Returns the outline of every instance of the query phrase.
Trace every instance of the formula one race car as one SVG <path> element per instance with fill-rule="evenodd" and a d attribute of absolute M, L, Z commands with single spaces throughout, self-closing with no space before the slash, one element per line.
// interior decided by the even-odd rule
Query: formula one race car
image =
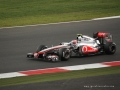
<path fill-rule="evenodd" d="M 102 32 L 95 32 L 97 33 L 93 33 L 93 37 L 90 37 L 86 35 L 78 34 L 77 35 L 77 39 L 75 40 L 70 41 L 72 42 L 63 42 L 56 46 L 52 47 L 48 47 L 45 45 L 41 45 L 38 47 L 36 52 L 32 53 L 28 53 L 27 56 L 29 58 L 42 58 L 46 60 L 48 60 L 54 62 L 62 60 L 69 60 L 72 55 L 74 54 L 76 56 L 81 56 L 79 57 L 84 56 L 92 55 L 103 54 L 114 54 L 116 51 L 116 45 L 112 40 L 112 35 L 110 33 Z"/>

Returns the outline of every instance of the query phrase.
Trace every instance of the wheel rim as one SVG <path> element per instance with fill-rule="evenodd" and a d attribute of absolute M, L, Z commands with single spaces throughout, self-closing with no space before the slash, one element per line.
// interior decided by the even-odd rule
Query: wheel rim
<path fill-rule="evenodd" d="M 70 53 L 69 52 L 65 52 L 65 53 L 64 57 L 68 59 L 70 57 Z"/>
<path fill-rule="evenodd" d="M 114 53 L 116 50 L 116 48 L 113 44 L 110 48 L 110 51 Z"/>

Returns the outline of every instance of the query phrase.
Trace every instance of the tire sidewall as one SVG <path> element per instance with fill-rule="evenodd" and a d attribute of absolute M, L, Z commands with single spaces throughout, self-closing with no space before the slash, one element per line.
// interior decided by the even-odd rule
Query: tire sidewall
<path fill-rule="evenodd" d="M 116 44 L 112 42 L 106 42 L 106 44 L 104 46 L 104 50 L 106 54 L 114 54 L 116 51 Z"/>
<path fill-rule="evenodd" d="M 37 48 L 36 52 L 38 52 L 42 50 L 47 48 L 47 46 L 45 45 L 41 45 Z"/>
<path fill-rule="evenodd" d="M 70 50 L 66 48 L 61 48 L 59 51 L 59 57 L 61 61 L 66 61 L 70 59 Z"/>

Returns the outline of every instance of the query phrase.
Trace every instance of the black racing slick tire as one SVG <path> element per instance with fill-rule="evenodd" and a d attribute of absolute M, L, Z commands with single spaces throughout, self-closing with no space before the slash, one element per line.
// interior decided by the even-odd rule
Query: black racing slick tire
<path fill-rule="evenodd" d="M 37 48 L 36 52 L 38 52 L 42 50 L 47 48 L 47 46 L 45 45 L 41 45 Z"/>
<path fill-rule="evenodd" d="M 104 50 L 106 54 L 114 54 L 116 51 L 116 44 L 112 42 L 107 42 L 104 46 Z"/>
<path fill-rule="evenodd" d="M 59 51 L 59 57 L 61 61 L 66 61 L 70 59 L 70 54 L 71 56 L 70 50 L 66 48 L 61 48 Z"/>

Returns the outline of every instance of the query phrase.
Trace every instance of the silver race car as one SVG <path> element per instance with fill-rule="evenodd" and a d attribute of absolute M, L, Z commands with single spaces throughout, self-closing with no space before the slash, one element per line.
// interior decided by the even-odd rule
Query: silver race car
<path fill-rule="evenodd" d="M 80 56 L 78 57 L 91 55 L 104 54 L 114 54 L 116 51 L 116 45 L 112 40 L 112 35 L 110 33 L 102 32 L 95 32 L 97 33 L 93 33 L 93 37 L 87 36 L 88 35 L 77 34 L 77 36 L 76 40 L 73 40 L 69 42 L 63 42 L 56 46 L 52 47 L 48 47 L 45 45 L 41 45 L 38 47 L 36 52 L 32 53 L 28 53 L 27 56 L 29 58 L 42 58 L 46 60 L 54 62 L 62 60 L 68 60 L 71 58 L 69 57 L 76 56 Z"/>

